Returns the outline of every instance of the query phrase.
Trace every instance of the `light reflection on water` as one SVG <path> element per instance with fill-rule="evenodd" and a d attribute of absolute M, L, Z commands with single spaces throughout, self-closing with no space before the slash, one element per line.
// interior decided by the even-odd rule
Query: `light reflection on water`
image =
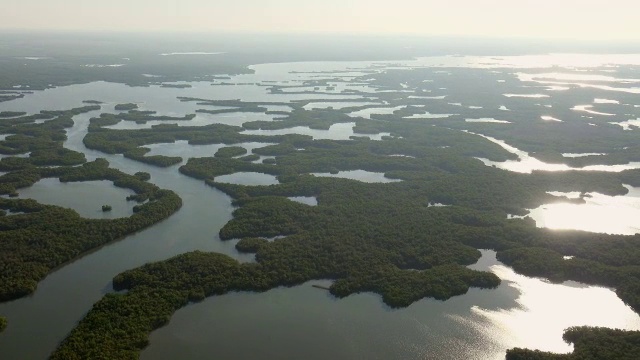
<path fill-rule="evenodd" d="M 318 202 L 316 197 L 315 197 L 296 196 L 298 197 L 288 197 L 289 200 L 300 203 L 306 205 L 313 206 L 317 206 Z"/>
<path fill-rule="evenodd" d="M 598 75 L 588 75 L 564 73 L 532 74 L 520 73 L 516 74 L 520 81 L 527 82 L 534 82 L 541 84 L 556 86 L 576 86 L 584 88 L 592 88 L 606 91 L 621 92 L 636 94 L 640 93 L 640 87 L 616 87 L 608 85 L 603 85 L 591 83 L 586 81 L 593 81 L 599 83 L 636 84 L 640 83 L 640 79 L 619 79 L 614 77 Z"/>
<path fill-rule="evenodd" d="M 549 95 L 541 94 L 503 94 L 505 97 L 510 98 L 547 98 L 551 97 Z"/>
<path fill-rule="evenodd" d="M 544 122 L 545 121 L 562 122 L 564 122 L 563 121 L 557 118 L 550 116 L 541 116 L 541 118 Z"/>
<path fill-rule="evenodd" d="M 479 134 L 474 134 L 481 136 L 490 141 L 499 145 L 509 152 L 518 156 L 518 160 L 509 160 L 502 162 L 497 162 L 482 158 L 477 158 L 488 166 L 494 166 L 498 168 L 514 172 L 525 173 L 531 173 L 534 171 L 592 171 L 615 172 L 621 172 L 627 170 L 640 168 L 640 162 L 631 162 L 627 164 L 609 165 L 591 165 L 579 168 L 571 167 L 565 164 L 552 164 L 541 161 L 533 157 L 526 152 L 509 145 L 505 142 L 491 137 Z M 467 132 L 473 134 L 472 132 Z"/>
<path fill-rule="evenodd" d="M 472 123 L 490 123 L 507 124 L 511 124 L 511 122 L 510 121 L 494 119 L 495 118 L 479 118 L 477 119 L 466 119 L 465 122 Z"/>
<path fill-rule="evenodd" d="M 577 105 L 572 108 L 572 110 L 577 111 L 586 112 L 590 114 L 596 115 L 607 116 L 615 116 L 615 114 L 599 112 L 597 111 L 591 110 L 593 107 L 593 105 Z"/>
<path fill-rule="evenodd" d="M 517 274 L 511 269 L 503 265 L 493 265 L 490 270 L 497 275 L 509 286 L 518 290 L 517 306 L 509 309 L 487 310 L 477 306 L 472 306 L 472 312 L 479 317 L 459 318 L 459 321 L 480 329 L 490 342 L 508 344 L 512 347 L 521 347 L 561 353 L 572 352 L 572 346 L 562 341 L 562 334 L 566 328 L 574 326 L 592 326 L 636 330 L 640 330 L 640 317 L 621 301 L 611 289 L 601 287 L 589 286 L 574 282 L 566 282 L 562 284 L 555 284 L 536 278 L 531 278 Z M 598 309 L 607 309 L 599 312 Z"/>
<path fill-rule="evenodd" d="M 384 115 L 393 115 L 394 112 L 402 109 L 407 106 L 396 106 L 398 107 L 382 108 L 368 108 L 360 110 L 347 114 L 352 117 L 362 117 L 367 119 L 371 119 L 371 115 L 375 114 Z"/>
<path fill-rule="evenodd" d="M 626 131 L 630 131 L 634 129 L 635 128 L 640 128 L 640 118 L 637 118 L 639 119 L 624 121 L 626 122 L 612 122 L 611 124 L 619 125 L 620 126 Z"/>
<path fill-rule="evenodd" d="M 597 193 L 589 193 L 584 198 L 585 204 L 578 204 L 562 202 L 547 204 L 531 210 L 529 216 L 535 220 L 538 227 L 543 227 L 553 229 L 570 229 L 601 233 L 628 235 L 640 234 L 640 188 L 625 186 L 629 191 L 628 195 L 620 196 L 609 196 Z M 576 193 L 568 193 L 568 198 L 577 198 Z M 551 193 L 555 195 L 565 195 L 561 193 Z"/>
<path fill-rule="evenodd" d="M 242 134 L 249 135 L 260 135 L 269 136 L 293 134 L 307 135 L 312 136 L 314 140 L 317 139 L 344 140 L 349 140 L 351 136 L 368 137 L 372 140 L 381 140 L 385 136 L 390 136 L 390 133 L 368 134 L 363 134 L 355 133 L 353 129 L 356 123 L 338 123 L 330 126 L 328 130 L 311 129 L 309 126 L 298 126 L 290 128 L 271 130 L 265 130 L 261 129 L 255 130 L 246 130 L 240 133 Z"/>
<path fill-rule="evenodd" d="M 516 274 L 497 260 L 495 251 L 481 250 L 482 258 L 468 268 L 481 271 L 492 271 L 502 279 L 501 285 L 495 290 L 470 289 L 466 295 L 454 297 L 446 301 L 424 299 L 402 309 L 390 309 L 383 306 L 378 295 L 367 293 L 357 294 L 338 300 L 321 290 L 312 288 L 311 284 L 331 285 L 327 280 L 315 281 L 291 288 L 277 288 L 261 294 L 232 293 L 214 297 L 179 310 L 172 318 L 170 325 L 154 332 L 150 339 L 151 345 L 143 351 L 141 359 L 197 359 L 215 356 L 223 358 L 253 358 L 256 353 L 273 355 L 273 358 L 338 359 L 469 359 L 490 360 L 503 359 L 508 348 L 525 346 L 545 351 L 569 352 L 572 348 L 561 340 L 565 327 L 582 325 L 607 326 L 631 330 L 640 329 L 640 318 L 607 288 L 592 287 L 573 282 L 554 284 Z M 237 334 L 243 334 L 253 341 L 249 347 L 236 346 Z M 594 309 L 607 308 L 607 312 L 593 315 Z"/>
<path fill-rule="evenodd" d="M 222 183 L 227 183 L 240 185 L 253 186 L 275 185 L 280 183 L 279 182 L 276 177 L 272 175 L 262 173 L 250 172 L 240 172 L 232 174 L 214 177 L 214 181 Z"/>
<path fill-rule="evenodd" d="M 385 177 L 385 173 L 371 172 L 363 170 L 352 170 L 350 171 L 341 171 L 335 174 L 327 173 L 312 173 L 312 175 L 320 177 L 331 177 L 348 179 L 355 180 L 367 183 L 382 183 L 399 182 L 402 180 L 396 179 L 392 179 Z"/>
<path fill-rule="evenodd" d="M 621 79 L 610 76 L 590 74 L 562 73 L 559 73 L 545 73 L 535 74 L 517 73 L 516 76 L 522 81 L 534 81 L 537 79 L 547 79 L 569 81 L 585 81 L 608 82 L 619 82 L 623 83 L 634 82 L 640 82 L 640 79 Z"/>

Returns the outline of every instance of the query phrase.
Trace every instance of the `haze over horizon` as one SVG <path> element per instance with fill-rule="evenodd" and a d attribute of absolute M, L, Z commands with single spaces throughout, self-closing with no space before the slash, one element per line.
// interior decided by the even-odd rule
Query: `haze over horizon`
<path fill-rule="evenodd" d="M 402 0 L 391 2 L 356 0 L 346 1 L 330 0 L 312 3 L 289 0 L 258 1 L 250 0 L 216 3 L 200 0 L 114 1 L 76 0 L 57 1 L 43 0 L 22 0 L 18 1 L 5 1 L 0 19 L 0 31 L 15 30 L 41 31 L 178 32 L 263 33 L 378 34 L 397 35 L 488 37 L 640 41 L 640 27 L 636 14 L 640 13 L 640 2 L 625 0 L 611 0 L 606 2 L 599 0 L 534 1 L 514 0 L 489 0 L 480 2 L 468 0 L 434 1 Z"/>

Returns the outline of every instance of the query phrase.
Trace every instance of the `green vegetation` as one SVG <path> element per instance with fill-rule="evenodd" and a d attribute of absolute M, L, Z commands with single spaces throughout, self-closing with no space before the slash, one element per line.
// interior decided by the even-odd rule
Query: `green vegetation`
<path fill-rule="evenodd" d="M 112 211 L 112 206 L 110 205 L 103 205 L 102 207 L 102 211 L 104 212 L 108 212 Z"/>
<path fill-rule="evenodd" d="M 0 67 L 3 71 L 0 81 L 0 89 L 16 90 L 14 86 L 23 86 L 30 90 L 38 90 L 61 86 L 89 83 L 99 81 L 137 86 L 160 85 L 165 82 L 214 80 L 222 75 L 248 73 L 252 72 L 246 67 L 255 61 L 255 56 L 204 56 L 181 57 L 177 62 L 175 56 L 157 56 L 168 48 L 193 47 L 206 47 L 212 44 L 194 39 L 171 40 L 165 37 L 159 38 L 155 36 L 128 36 L 127 45 L 123 45 L 122 39 L 113 38 L 106 41 L 102 36 L 90 36 L 86 38 L 86 46 L 78 43 L 78 38 L 72 35 L 53 38 L 45 34 L 15 34 L 6 37 Z M 39 51 L 44 58 L 36 61 L 25 61 L 24 56 L 34 50 L 34 46 L 39 46 Z M 91 64 L 107 65 L 116 64 L 123 64 L 123 66 L 113 67 L 85 66 Z M 275 56 L 264 54 L 254 54 L 259 56 L 266 62 Z M 87 44 L 101 44 L 98 46 L 91 46 Z M 140 46 L 130 44 L 146 44 Z M 3 97 L 0 92 L 0 102 Z M 150 77 L 148 73 L 156 75 Z"/>
<path fill-rule="evenodd" d="M 137 359 L 140 350 L 148 344 L 148 335 L 151 331 L 168 323 L 173 312 L 191 302 L 203 300 L 206 296 L 219 295 L 232 291 L 264 291 L 281 283 L 297 282 L 297 279 L 287 278 L 287 273 L 275 272 L 270 268 L 252 264 L 242 264 L 224 255 L 193 252 L 163 262 L 150 264 L 119 275 L 114 279 L 114 288 L 118 290 L 129 290 L 124 294 L 110 294 L 94 305 L 88 315 L 52 355 L 51 359 L 81 359 L 105 356 L 121 359 Z M 483 285 L 496 284 L 495 276 L 490 275 L 491 281 Z M 446 281 L 438 283 L 446 287 Z"/>
<path fill-rule="evenodd" d="M 569 360 L 588 359 L 611 360 L 632 360 L 637 359 L 640 352 L 640 332 L 636 331 L 624 331 L 613 329 L 581 327 L 574 327 L 566 330 L 563 336 L 564 340 L 569 343 L 573 343 L 575 348 L 574 352 L 570 354 L 555 354 L 547 352 L 528 350 L 519 348 L 508 350 L 505 360 L 557 360 L 564 359 Z"/>
<path fill-rule="evenodd" d="M 294 139 L 306 137 L 295 135 L 271 137 L 239 134 L 244 129 L 236 126 L 216 124 L 205 126 L 181 126 L 165 124 L 153 126 L 149 129 L 133 130 L 116 130 L 103 127 L 116 124 L 121 120 L 117 115 L 104 114 L 98 118 L 92 118 L 89 127 L 89 132 L 83 141 L 86 147 L 110 154 L 122 154 L 127 158 L 161 167 L 167 167 L 183 162 L 181 157 L 169 157 L 160 155 L 152 156 L 144 156 L 150 150 L 143 145 L 161 143 L 170 143 L 180 140 L 186 140 L 193 145 L 200 145 L 222 143 L 230 145 L 245 142 L 258 141 L 281 141 L 286 138 Z M 192 115 L 187 115 L 183 120 L 187 120 Z M 146 116 L 143 121 L 152 119 Z"/>
<path fill-rule="evenodd" d="M 26 112 L 21 112 L 7 111 L 4 111 L 0 112 L 0 118 L 10 118 L 15 117 L 22 116 L 26 115 Z"/>
<path fill-rule="evenodd" d="M 133 175 L 137 178 L 142 181 L 148 181 L 151 179 L 151 175 L 149 173 L 145 172 L 137 172 Z"/>
<path fill-rule="evenodd" d="M 261 238 L 243 238 L 237 243 L 235 247 L 239 252 L 244 253 L 254 253 L 258 252 L 261 247 L 268 245 L 268 240 Z"/>
<path fill-rule="evenodd" d="M 247 150 L 246 149 L 242 147 L 235 146 L 233 147 L 225 147 L 220 149 L 216 152 L 214 156 L 218 158 L 229 158 L 238 157 L 247 154 Z"/>
<path fill-rule="evenodd" d="M 29 157 L 8 157 L 0 160 L 0 171 L 11 171 L 25 169 L 35 166 L 69 166 L 80 165 L 86 161 L 84 154 L 67 149 L 63 147 L 63 141 L 67 139 L 65 129 L 73 126 L 73 116 L 100 109 L 99 105 L 92 105 L 65 111 L 42 111 L 38 114 L 7 119 L 0 122 L 0 133 L 10 134 L 4 141 L 0 142 L 0 154 L 7 155 L 18 155 L 28 153 Z M 47 120 L 40 124 L 35 123 L 36 120 Z"/>
<path fill-rule="evenodd" d="M 128 103 L 124 104 L 119 104 L 115 105 L 115 110 L 120 111 L 127 111 L 134 110 L 138 108 L 138 105 L 133 103 Z"/>
<path fill-rule="evenodd" d="M 264 291 L 277 286 L 293 286 L 315 279 L 333 279 L 330 292 L 338 298 L 361 292 L 376 292 L 390 307 L 404 307 L 427 296 L 443 300 L 466 293 L 470 287 L 495 288 L 500 280 L 492 273 L 473 271 L 466 267 L 479 259 L 479 249 L 496 249 L 499 259 L 522 274 L 548 277 L 554 281 L 572 280 L 615 287 L 620 298 L 640 312 L 640 236 L 615 236 L 572 231 L 560 232 L 537 228 L 531 219 L 507 220 L 507 214 L 523 215 L 529 209 L 557 199 L 546 191 L 575 191 L 622 195 L 628 191 L 621 184 L 640 184 L 640 170 L 613 173 L 553 172 L 513 173 L 485 166 L 475 156 L 502 162 L 516 157 L 482 137 L 457 130 L 455 121 L 450 129 L 391 115 L 370 121 L 353 118 L 337 110 L 305 111 L 298 106 L 280 122 L 247 122 L 241 127 L 218 125 L 199 127 L 156 126 L 139 130 L 111 130 L 103 127 L 120 120 L 106 115 L 93 119 L 85 143 L 88 147 L 159 165 L 177 163 L 182 159 L 144 157 L 147 144 L 188 140 L 190 144 L 236 144 L 250 140 L 273 143 L 241 158 L 247 150 L 236 146 L 222 147 L 214 157 L 189 159 L 179 172 L 200 179 L 233 197 L 235 207 L 234 218 L 219 231 L 222 240 L 240 239 L 235 248 L 240 252 L 255 253 L 256 264 L 241 264 L 220 254 L 191 253 L 120 274 L 114 280 L 114 289 L 128 291 L 124 294 L 111 294 L 102 299 L 56 351 L 53 358 L 84 358 L 99 353 L 121 358 L 135 358 L 147 342 L 148 332 L 165 324 L 173 312 L 187 303 L 231 291 Z M 380 142 L 361 137 L 347 141 L 313 140 L 307 136 L 252 136 L 240 133 L 246 129 L 281 129 L 297 126 L 326 130 L 335 123 L 355 122 L 354 132 L 361 134 L 391 133 Z M 246 186 L 218 183 L 213 178 L 237 172 L 259 172 L 277 176 L 281 184 L 268 186 Z M 314 177 L 308 173 L 359 170 L 384 173 L 386 177 L 403 180 L 395 183 L 373 184 L 343 179 Z M 182 99 L 206 105 L 256 109 L 268 104 Z M 312 207 L 287 200 L 292 196 L 315 196 L 320 205 Z M 253 163 L 258 155 L 276 157 L 262 164 Z M 451 205 L 447 207 L 428 207 L 433 202 Z M 568 262 L 562 256 L 575 256 Z"/>
<path fill-rule="evenodd" d="M 103 116 L 108 118 L 112 117 L 118 119 L 126 121 L 134 121 L 139 124 L 143 124 L 149 121 L 188 121 L 194 119 L 196 115 L 194 114 L 189 114 L 182 117 L 178 117 L 155 115 L 156 111 L 142 111 L 132 110 L 126 113 L 114 114 L 103 114 Z"/>
<path fill-rule="evenodd" d="M 0 317 L 0 333 L 4 331 L 6 329 L 7 325 L 7 319 L 1 316 Z"/>

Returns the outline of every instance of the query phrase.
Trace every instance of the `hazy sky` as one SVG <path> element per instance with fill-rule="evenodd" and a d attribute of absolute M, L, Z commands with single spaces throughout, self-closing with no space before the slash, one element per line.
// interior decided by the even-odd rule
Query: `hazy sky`
<path fill-rule="evenodd" d="M 540 37 L 594 39 L 619 39 L 640 40 L 640 0 L 447 0 L 436 1 L 420 0 L 325 0 L 319 1 L 289 0 L 29 0 L 0 0 L 0 29 L 41 29 L 106 31 L 187 31 L 210 32 L 250 32 L 375 33 L 398 34 L 485 36 L 500 37 Z"/>

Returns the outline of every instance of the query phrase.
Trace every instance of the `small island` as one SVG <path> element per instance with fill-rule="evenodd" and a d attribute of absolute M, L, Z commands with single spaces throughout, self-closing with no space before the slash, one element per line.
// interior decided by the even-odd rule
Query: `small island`
<path fill-rule="evenodd" d="M 115 106 L 115 110 L 120 111 L 128 111 L 138 109 L 138 105 L 133 103 L 127 103 L 125 104 L 118 104 Z"/>
<path fill-rule="evenodd" d="M 102 211 L 104 212 L 108 212 L 112 211 L 112 206 L 110 205 L 103 205 L 102 207 Z"/>

